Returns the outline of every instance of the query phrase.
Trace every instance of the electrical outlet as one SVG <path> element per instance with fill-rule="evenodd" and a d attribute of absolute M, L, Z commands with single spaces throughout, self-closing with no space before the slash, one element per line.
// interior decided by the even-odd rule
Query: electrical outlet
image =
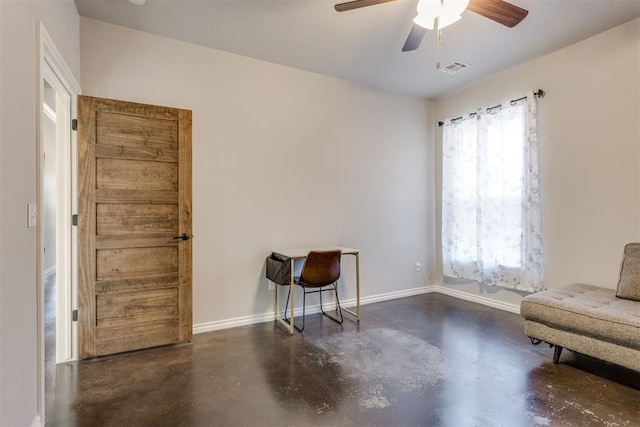
<path fill-rule="evenodd" d="M 275 288 L 275 286 L 273 282 L 269 281 L 268 282 L 268 289 L 269 291 L 273 291 Z"/>
<path fill-rule="evenodd" d="M 417 262 L 416 261 L 415 270 L 416 272 L 420 272 L 422 271 L 422 267 L 423 267 L 421 263 Z"/>

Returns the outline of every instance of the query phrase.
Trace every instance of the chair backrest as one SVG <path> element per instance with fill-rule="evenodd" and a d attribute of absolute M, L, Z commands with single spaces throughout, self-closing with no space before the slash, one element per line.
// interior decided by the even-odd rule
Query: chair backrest
<path fill-rule="evenodd" d="M 301 285 L 312 287 L 321 287 L 329 285 L 337 281 L 340 276 L 341 250 L 334 251 L 309 251 L 306 261 L 303 267 L 299 281 Z"/>

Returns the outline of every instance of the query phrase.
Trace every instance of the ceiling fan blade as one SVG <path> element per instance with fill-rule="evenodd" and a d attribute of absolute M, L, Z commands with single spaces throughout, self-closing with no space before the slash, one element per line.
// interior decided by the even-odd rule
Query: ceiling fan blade
<path fill-rule="evenodd" d="M 403 52 L 411 51 L 417 49 L 420 45 L 423 38 L 426 33 L 426 29 L 418 25 L 414 24 L 413 25 L 405 43 L 402 49 Z"/>
<path fill-rule="evenodd" d="M 485 17 L 511 28 L 517 25 L 528 15 L 528 11 L 503 0 L 470 0 L 468 9 Z"/>
<path fill-rule="evenodd" d="M 334 5 L 336 11 L 341 12 L 355 9 L 370 6 L 392 1 L 395 0 L 356 0 L 347 2 Z"/>

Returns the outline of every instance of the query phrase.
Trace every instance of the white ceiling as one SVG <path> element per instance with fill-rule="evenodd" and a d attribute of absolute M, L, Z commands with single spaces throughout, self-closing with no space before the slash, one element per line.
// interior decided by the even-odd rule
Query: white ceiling
<path fill-rule="evenodd" d="M 443 30 L 443 40 L 440 46 L 440 60 L 443 66 L 455 61 L 467 62 L 471 67 L 456 75 L 448 75 L 435 70 L 437 52 L 434 32 L 428 32 L 418 50 L 402 53 L 401 49 L 411 27 L 417 0 L 400 0 L 340 13 L 334 11 L 334 0 L 147 0 L 144 6 L 135 6 L 124 0 L 75 0 L 80 15 L 180 40 L 352 81 L 383 90 L 431 98 L 437 97 L 485 79 L 502 70 L 541 56 L 629 21 L 640 16 L 640 0 L 512 0 L 514 4 L 529 10 L 529 15 L 517 26 L 511 29 L 469 11 L 464 12 L 462 20 Z"/>

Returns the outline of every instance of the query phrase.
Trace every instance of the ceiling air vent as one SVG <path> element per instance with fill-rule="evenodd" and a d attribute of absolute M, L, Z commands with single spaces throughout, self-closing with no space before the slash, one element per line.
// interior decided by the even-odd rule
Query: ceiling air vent
<path fill-rule="evenodd" d="M 439 69 L 441 70 L 439 71 L 443 72 L 447 74 L 453 75 L 458 73 L 464 70 L 469 67 L 470 67 L 470 65 L 459 61 L 456 61 Z"/>

